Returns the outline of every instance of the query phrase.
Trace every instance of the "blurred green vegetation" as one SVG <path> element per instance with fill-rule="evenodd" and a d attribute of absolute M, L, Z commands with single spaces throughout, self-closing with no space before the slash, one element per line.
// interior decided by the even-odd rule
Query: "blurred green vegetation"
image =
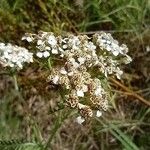
<path fill-rule="evenodd" d="M 148 28 L 149 24 L 150 5 L 149 1 L 145 0 L 107 0 L 109 1 L 103 0 L 61 0 L 63 1 L 55 0 L 39 0 L 35 1 L 31 0 L 0 0 L 0 22 L 1 38 L 8 39 L 12 38 L 16 38 L 16 34 L 19 35 L 22 33 L 29 31 L 33 32 L 37 32 L 37 30 L 51 31 L 58 32 L 66 31 L 73 32 L 78 32 L 106 30 L 113 30 L 116 32 L 136 32 L 140 33 L 144 31 Z M 8 37 L 11 35 L 13 37 Z"/>
<path fill-rule="evenodd" d="M 149 63 L 150 65 L 149 55 L 146 51 L 146 47 L 150 44 L 150 1 L 146 0 L 60 0 L 0 0 L 0 42 L 10 42 L 20 44 L 20 39 L 25 32 L 51 31 L 58 33 L 71 32 L 76 34 L 79 33 L 84 33 L 91 34 L 102 30 L 113 33 L 120 41 L 128 44 L 133 59 L 133 63 L 125 68 L 124 69 L 126 72 L 122 81 L 121 82 L 134 90 L 143 97 L 150 100 L 150 94 Z M 32 112 L 33 107 L 28 111 L 26 111 L 26 100 L 35 97 L 34 90 L 32 92 L 32 83 L 27 87 L 22 83 L 21 83 L 23 95 L 13 90 L 10 79 L 1 75 L 0 78 L 0 134 L 0 150 L 11 150 L 15 149 L 34 150 L 43 150 L 47 139 L 43 134 L 45 132 L 50 136 L 49 140 L 51 149 L 65 150 L 63 149 L 83 150 L 87 149 L 92 150 L 104 150 L 111 149 L 118 150 L 122 149 L 127 150 L 146 150 L 150 149 L 150 108 L 142 104 L 121 91 L 120 89 L 115 90 L 116 94 L 113 95 L 111 101 L 113 108 L 102 118 L 93 121 L 83 127 L 79 127 L 71 121 L 67 123 L 59 130 L 60 126 L 65 122 L 64 116 L 71 116 L 71 113 L 62 111 L 58 113 L 51 114 L 53 117 L 49 119 L 50 123 L 45 122 L 43 114 L 38 116 Z M 45 101 L 45 105 L 48 103 L 50 98 L 45 94 L 41 93 L 47 89 L 40 89 L 37 94 L 42 96 L 41 101 Z M 24 114 L 18 114 L 25 110 L 25 124 L 22 125 Z M 34 75 L 31 69 L 25 74 L 33 76 Z M 45 126 L 49 126 L 52 130 L 45 131 Z M 43 82 L 39 80 L 39 88 Z M 20 75 L 25 76 L 24 70 Z M 46 125 L 42 128 L 42 123 Z"/>

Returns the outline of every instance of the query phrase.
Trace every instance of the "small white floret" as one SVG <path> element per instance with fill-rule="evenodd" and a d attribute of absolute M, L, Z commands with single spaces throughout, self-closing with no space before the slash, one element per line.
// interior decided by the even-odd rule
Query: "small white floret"
<path fill-rule="evenodd" d="M 4 56 L 6 59 L 10 59 L 11 57 L 6 50 L 5 52 L 4 50 Z"/>
<path fill-rule="evenodd" d="M 21 40 L 25 40 L 29 42 L 32 42 L 34 40 L 32 38 L 28 36 L 24 36 L 24 38 L 23 36 Z"/>
<path fill-rule="evenodd" d="M 60 73 L 65 75 L 66 73 L 67 75 L 67 72 L 63 66 L 60 70 Z"/>
<path fill-rule="evenodd" d="M 62 47 L 64 48 L 62 49 L 66 49 L 68 47 L 65 43 Z"/>
<path fill-rule="evenodd" d="M 77 96 L 82 97 L 84 97 L 84 92 L 81 90 L 77 90 Z"/>
<path fill-rule="evenodd" d="M 43 56 L 43 53 L 41 52 L 37 52 L 36 56 L 40 58 L 44 57 Z"/>
<path fill-rule="evenodd" d="M 97 96 L 101 94 L 101 88 L 99 86 L 95 91 L 95 95 Z"/>
<path fill-rule="evenodd" d="M 52 49 L 52 54 L 58 54 L 58 50 L 56 49 Z"/>
<path fill-rule="evenodd" d="M 146 46 L 146 52 L 150 52 L 150 46 Z"/>
<path fill-rule="evenodd" d="M 79 57 L 78 60 L 80 64 L 84 64 L 85 60 L 85 58 L 81 57 Z"/>
<path fill-rule="evenodd" d="M 43 44 L 42 40 L 38 40 L 37 43 L 37 45 L 42 45 Z"/>
<path fill-rule="evenodd" d="M 56 38 L 52 35 L 48 37 L 48 42 L 51 46 L 55 46 L 57 43 L 57 42 Z"/>
<path fill-rule="evenodd" d="M 12 63 L 9 64 L 10 67 L 14 67 L 15 65 Z"/>
<path fill-rule="evenodd" d="M 101 117 L 102 116 L 102 112 L 98 110 L 96 113 L 96 117 Z"/>
<path fill-rule="evenodd" d="M 5 46 L 5 44 L 4 43 L 0 43 L 0 48 L 4 48 Z"/>
<path fill-rule="evenodd" d="M 75 59 L 73 58 L 69 58 L 69 61 L 73 63 L 75 62 Z"/>
<path fill-rule="evenodd" d="M 78 108 L 81 109 L 86 107 L 86 106 L 80 103 L 78 103 Z"/>
<path fill-rule="evenodd" d="M 83 117 L 79 116 L 76 118 L 76 122 L 79 124 L 82 124 L 85 120 Z"/>
<path fill-rule="evenodd" d="M 59 79 L 59 76 L 57 75 L 52 79 L 54 80 L 52 80 L 54 84 L 57 84 Z"/>
<path fill-rule="evenodd" d="M 80 65 L 76 62 L 73 63 L 74 68 L 78 68 Z"/>
<path fill-rule="evenodd" d="M 50 56 L 50 53 L 48 51 L 44 51 L 46 52 L 43 52 L 43 56 L 46 58 Z"/>
<path fill-rule="evenodd" d="M 21 62 L 17 61 L 19 62 L 16 63 L 19 68 L 22 69 L 23 68 L 23 64 L 22 66 Z"/>
<path fill-rule="evenodd" d="M 46 46 L 45 48 L 46 50 L 50 50 L 52 49 L 48 46 Z"/>
<path fill-rule="evenodd" d="M 64 57 L 64 54 L 61 54 L 60 57 Z"/>
<path fill-rule="evenodd" d="M 88 86 L 87 85 L 83 85 L 82 88 L 83 92 L 87 92 L 88 90 Z"/>
<path fill-rule="evenodd" d="M 117 51 L 114 51 L 112 52 L 114 56 L 118 56 L 119 52 L 120 51 L 115 50 Z"/>
<path fill-rule="evenodd" d="M 73 73 L 72 71 L 68 73 L 68 76 L 73 76 L 74 72 Z"/>
<path fill-rule="evenodd" d="M 25 39 L 29 42 L 32 42 L 34 40 L 30 37 L 28 37 Z"/>

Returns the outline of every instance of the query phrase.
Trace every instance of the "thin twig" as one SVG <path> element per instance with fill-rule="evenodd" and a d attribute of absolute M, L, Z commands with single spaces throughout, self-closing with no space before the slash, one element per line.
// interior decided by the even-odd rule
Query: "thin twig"
<path fill-rule="evenodd" d="M 111 81 L 120 87 L 125 91 L 129 94 L 127 95 L 130 95 L 136 98 L 140 101 L 149 106 L 150 108 L 150 102 L 149 101 L 144 99 L 144 98 L 137 94 L 133 91 L 131 90 L 127 87 L 118 81 L 112 78 L 109 78 Z"/>

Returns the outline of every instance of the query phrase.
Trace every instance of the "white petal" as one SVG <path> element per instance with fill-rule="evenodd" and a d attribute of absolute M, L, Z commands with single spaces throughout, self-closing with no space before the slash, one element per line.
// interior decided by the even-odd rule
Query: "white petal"
<path fill-rule="evenodd" d="M 64 57 L 64 54 L 61 54 L 60 57 Z"/>
<path fill-rule="evenodd" d="M 12 63 L 9 64 L 10 67 L 14 67 L 14 64 Z"/>
<path fill-rule="evenodd" d="M 150 52 L 150 46 L 146 46 L 146 52 Z"/>
<path fill-rule="evenodd" d="M 46 50 L 50 50 L 52 49 L 48 46 L 46 46 L 45 48 Z"/>
<path fill-rule="evenodd" d="M 122 70 L 118 70 L 116 73 L 117 78 L 120 80 L 121 78 L 121 74 L 122 76 L 123 72 Z"/>
<path fill-rule="evenodd" d="M 73 63 L 74 68 L 78 68 L 80 65 L 76 62 Z"/>
<path fill-rule="evenodd" d="M 88 67 L 91 67 L 92 66 L 92 62 L 91 65 L 90 63 Z"/>
<path fill-rule="evenodd" d="M 56 38 L 52 35 L 48 37 L 48 43 L 53 46 L 54 46 L 58 43 L 57 42 Z"/>
<path fill-rule="evenodd" d="M 95 91 L 95 95 L 97 96 L 101 94 L 101 88 L 99 86 Z"/>
<path fill-rule="evenodd" d="M 68 47 L 65 43 L 62 47 L 64 48 L 62 49 L 66 49 Z"/>
<path fill-rule="evenodd" d="M 111 44 L 111 41 L 106 41 L 107 44 Z"/>
<path fill-rule="evenodd" d="M 86 106 L 80 103 L 78 103 L 78 108 L 81 109 L 86 107 Z"/>
<path fill-rule="evenodd" d="M 33 62 L 33 57 L 31 57 L 30 59 L 29 57 L 29 62 Z"/>
<path fill-rule="evenodd" d="M 119 51 L 115 50 L 117 51 L 114 51 L 112 52 L 114 56 L 117 56 L 119 53 Z"/>
<path fill-rule="evenodd" d="M 19 62 L 17 62 L 18 67 L 22 69 L 23 67 L 21 63 Z"/>
<path fill-rule="evenodd" d="M 77 96 L 82 97 L 84 97 L 84 92 L 81 90 L 77 90 Z"/>
<path fill-rule="evenodd" d="M 111 51 L 112 49 L 108 44 L 107 47 L 106 46 L 107 51 Z"/>
<path fill-rule="evenodd" d="M 57 75 L 52 79 L 54 80 L 52 80 L 54 84 L 57 84 L 59 79 L 59 76 Z"/>
<path fill-rule="evenodd" d="M 36 56 L 40 58 L 44 57 L 43 56 L 43 53 L 41 52 L 37 52 Z"/>
<path fill-rule="evenodd" d="M 4 53 L 4 57 L 8 59 L 12 58 L 11 57 L 6 50 Z"/>
<path fill-rule="evenodd" d="M 63 49 L 59 47 L 59 49 L 58 47 L 59 51 L 64 52 L 64 50 Z"/>
<path fill-rule="evenodd" d="M 69 76 L 73 76 L 74 73 L 73 72 L 69 72 L 68 75 Z"/>
<path fill-rule="evenodd" d="M 20 39 L 22 40 L 26 40 L 26 37 L 24 36 Z"/>
<path fill-rule="evenodd" d="M 69 58 L 69 61 L 73 63 L 75 62 L 75 59 L 73 58 Z"/>
<path fill-rule="evenodd" d="M 56 49 L 52 49 L 52 54 L 58 54 L 58 50 Z"/>
<path fill-rule="evenodd" d="M 67 72 L 64 67 L 62 69 L 61 67 L 60 73 L 65 75 L 66 73 L 67 75 Z"/>
<path fill-rule="evenodd" d="M 102 112 L 98 110 L 96 113 L 96 117 L 101 117 L 102 116 Z"/>
<path fill-rule="evenodd" d="M 28 37 L 26 38 L 28 42 L 32 42 L 34 40 L 30 37 Z"/>
<path fill-rule="evenodd" d="M 83 117 L 79 116 L 76 118 L 76 122 L 80 124 L 82 124 L 85 120 Z"/>
<path fill-rule="evenodd" d="M 34 40 L 30 37 L 28 37 L 24 36 L 24 38 L 23 36 L 21 40 L 27 40 L 28 42 L 32 42 Z"/>
<path fill-rule="evenodd" d="M 42 40 L 38 40 L 37 43 L 37 45 L 42 45 L 43 44 Z"/>
<path fill-rule="evenodd" d="M 88 90 L 88 86 L 87 85 L 83 85 L 82 88 L 83 92 L 87 92 Z"/>
<path fill-rule="evenodd" d="M 126 55 L 125 54 L 126 58 L 125 64 L 127 64 L 131 62 L 132 60 L 132 58 L 130 56 Z"/>
<path fill-rule="evenodd" d="M 46 50 L 43 54 L 44 57 L 46 58 L 50 56 L 50 53 L 47 51 Z"/>
<path fill-rule="evenodd" d="M 85 58 L 81 57 L 79 57 L 78 60 L 80 63 L 81 64 L 83 64 L 85 62 Z"/>
<path fill-rule="evenodd" d="M 91 59 L 92 56 L 90 55 L 85 56 L 90 59 Z"/>

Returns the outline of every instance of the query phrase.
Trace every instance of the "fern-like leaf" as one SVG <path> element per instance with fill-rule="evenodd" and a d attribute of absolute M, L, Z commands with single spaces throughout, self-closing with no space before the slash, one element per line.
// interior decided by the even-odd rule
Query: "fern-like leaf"
<path fill-rule="evenodd" d="M 33 142 L 26 142 L 23 140 L 0 140 L 0 150 L 43 150 L 43 146 L 40 144 Z"/>

